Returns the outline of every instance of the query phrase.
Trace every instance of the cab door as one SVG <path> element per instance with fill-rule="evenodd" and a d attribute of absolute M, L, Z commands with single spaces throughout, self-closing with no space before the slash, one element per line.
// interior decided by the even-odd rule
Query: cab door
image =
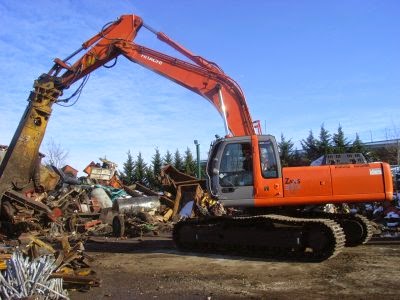
<path fill-rule="evenodd" d="M 261 135 L 257 136 L 252 136 L 253 151 L 254 189 L 255 206 L 274 206 L 276 201 L 283 197 L 282 174 L 281 165 L 276 141 L 274 137 L 270 135 Z"/>
<path fill-rule="evenodd" d="M 225 206 L 254 206 L 253 169 L 253 162 L 251 137 L 248 136 L 244 137 L 237 137 L 225 139 L 217 142 L 211 151 L 211 155 L 208 163 L 207 172 L 211 181 L 208 183 L 211 191 Z"/>

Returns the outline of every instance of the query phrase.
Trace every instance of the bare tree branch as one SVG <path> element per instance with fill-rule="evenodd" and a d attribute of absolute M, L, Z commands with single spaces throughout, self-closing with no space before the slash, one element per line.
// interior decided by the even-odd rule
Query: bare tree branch
<path fill-rule="evenodd" d="M 51 138 L 47 144 L 46 145 L 46 153 L 45 151 L 46 156 L 43 162 L 47 165 L 53 165 L 59 168 L 63 167 L 66 163 L 65 164 L 66 159 L 68 156 L 69 152 L 63 148 L 60 144 L 58 144 Z"/>

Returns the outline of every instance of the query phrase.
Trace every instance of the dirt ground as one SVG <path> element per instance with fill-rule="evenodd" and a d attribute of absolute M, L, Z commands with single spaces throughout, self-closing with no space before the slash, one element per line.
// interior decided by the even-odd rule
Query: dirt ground
<path fill-rule="evenodd" d="M 90 264 L 102 281 L 101 287 L 96 287 L 87 292 L 70 291 L 71 299 L 225 299 L 380 299 L 400 299 L 400 244 L 378 244 L 347 248 L 335 258 L 321 263 L 297 263 L 272 260 L 260 260 L 229 256 L 215 255 L 200 255 L 193 253 L 182 253 L 174 249 L 172 242 L 168 239 L 159 238 L 142 241 L 132 240 L 119 241 L 110 239 L 86 244 L 87 252 L 96 260 Z"/>

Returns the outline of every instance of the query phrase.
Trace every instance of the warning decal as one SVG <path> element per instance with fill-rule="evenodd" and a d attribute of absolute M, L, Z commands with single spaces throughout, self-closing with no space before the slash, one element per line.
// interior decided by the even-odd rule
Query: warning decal
<path fill-rule="evenodd" d="M 382 171 L 381 168 L 372 168 L 369 170 L 370 174 L 371 175 L 382 175 Z"/>

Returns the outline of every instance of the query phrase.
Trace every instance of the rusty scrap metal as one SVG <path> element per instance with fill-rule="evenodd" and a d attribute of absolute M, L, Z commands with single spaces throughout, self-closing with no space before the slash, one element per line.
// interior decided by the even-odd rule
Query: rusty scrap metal
<path fill-rule="evenodd" d="M 84 235 L 109 235 L 114 231 L 120 237 L 122 224 L 113 229 L 115 216 L 123 215 L 124 233 L 137 233 L 145 231 L 157 233 L 160 228 L 164 231 L 165 223 L 176 221 L 182 217 L 179 212 L 193 200 L 192 212 L 186 216 L 205 215 L 203 211 L 198 206 L 202 206 L 207 214 L 212 205 L 204 205 L 203 199 L 206 195 L 204 188 L 206 182 L 183 173 L 171 166 L 165 166 L 161 172 L 161 180 L 163 184 L 163 193 L 154 191 L 137 182 L 130 186 L 123 186 L 123 189 L 112 189 L 108 186 L 103 186 L 87 184 L 71 184 L 65 182 L 54 190 L 43 193 L 32 192 L 24 195 L 15 191 L 6 192 L 6 196 L 3 205 L 2 214 L 8 217 L 2 219 L 3 224 L 2 231 L 7 229 L 7 235 L 17 236 L 22 232 L 37 231 L 54 237 L 62 235 L 63 231 L 69 232 L 76 237 Z M 139 218 L 137 214 L 143 211 L 151 212 L 159 217 L 147 223 Z M 98 197 L 94 196 L 96 190 L 100 191 L 106 196 L 109 203 L 105 205 L 100 205 Z M 91 169 L 102 166 L 96 165 L 89 168 Z M 107 210 L 112 203 L 111 212 Z M 155 230 L 147 230 L 152 227 Z M 214 215 L 211 211 L 209 214 Z"/>
<path fill-rule="evenodd" d="M 171 165 L 165 165 L 161 170 L 161 181 L 162 185 L 167 186 L 173 185 L 175 188 L 180 184 L 192 184 L 199 183 L 204 190 L 206 188 L 205 184 L 205 180 L 196 178 L 185 173 L 181 172 Z"/>
<path fill-rule="evenodd" d="M 7 268 L 7 264 L 6 264 L 9 259 L 11 259 L 12 255 L 13 254 L 4 253 L 2 254 L 0 254 L 0 271 L 8 269 Z"/>
<path fill-rule="evenodd" d="M 160 195 L 156 192 L 139 183 L 140 182 L 135 182 L 135 189 L 140 192 L 144 194 L 144 195 L 151 196 L 158 196 Z"/>
<path fill-rule="evenodd" d="M 226 212 L 221 203 L 213 199 L 206 191 L 205 184 L 205 180 L 201 180 L 181 172 L 172 166 L 168 165 L 161 169 L 161 181 L 165 190 L 164 195 L 160 197 L 160 201 L 173 210 L 171 216 L 166 215 L 167 219 L 171 217 L 176 221 L 183 217 L 206 216 L 210 215 L 213 216 L 218 216 L 225 215 Z M 191 207 L 191 213 L 184 216 L 180 214 L 181 210 L 189 206 Z"/>
<path fill-rule="evenodd" d="M 100 286 L 101 281 L 97 278 L 92 276 L 90 276 L 70 275 L 56 272 L 51 274 L 50 278 L 60 278 L 71 287 L 76 286 L 85 286 L 96 287 Z"/>
<path fill-rule="evenodd" d="M 145 212 L 142 212 L 135 215 L 116 215 L 113 220 L 113 232 L 114 236 L 119 237 L 137 237 L 152 236 L 156 236 L 163 232 L 170 232 L 172 229 L 172 224 L 164 222 L 161 216 L 160 219 Z"/>
<path fill-rule="evenodd" d="M 143 196 L 143 193 L 137 190 L 136 189 L 136 185 L 134 184 L 129 186 L 124 185 L 123 188 L 127 194 L 133 197 L 139 197 Z"/>
<path fill-rule="evenodd" d="M 14 201 L 22 205 L 33 209 L 37 211 L 39 211 L 50 216 L 51 216 L 52 212 L 50 208 L 46 205 L 40 202 L 31 199 L 18 192 L 13 190 L 10 190 L 4 193 L 5 197 L 12 201 Z"/>
<path fill-rule="evenodd" d="M 22 270 L 17 270 L 18 278 L 30 281 L 25 283 L 26 286 L 36 280 L 42 280 L 39 285 L 41 294 L 33 294 L 38 295 L 44 299 L 61 299 L 46 291 L 50 289 L 54 291 L 57 286 L 64 289 L 75 288 L 84 289 L 88 290 L 92 287 L 99 285 L 100 281 L 86 261 L 93 261 L 93 259 L 84 252 L 85 249 L 82 241 L 75 242 L 72 246 L 67 235 L 60 236 L 50 244 L 44 239 L 30 233 L 24 233 L 19 238 L 19 247 L 13 246 L 0 245 L 0 270 L 9 272 L 13 257 L 9 251 L 13 251 L 13 255 L 19 251 L 22 254 L 16 254 L 24 259 L 24 266 Z M 3 278 L 0 278 L 0 299 L 20 298 L 22 296 L 27 297 L 25 291 L 16 289 L 8 284 L 17 280 L 15 279 L 10 279 L 8 273 L 3 273 Z M 39 274 L 31 280 L 25 274 L 29 268 L 38 269 L 39 267 L 29 265 L 36 262 L 46 260 L 46 257 L 50 257 L 48 264 L 51 265 L 51 270 L 45 274 L 45 277 Z M 43 281 L 53 279 L 56 281 L 50 281 L 48 288 L 44 287 Z M 21 284 L 21 280 L 17 279 L 18 285 Z M 6 286 L 5 290 L 1 290 L 4 284 Z M 39 275 L 44 278 L 38 279 Z M 61 244 L 56 245 L 54 241 Z M 29 274 L 33 273 L 29 270 Z M 23 274 L 22 278 L 19 274 Z"/>

